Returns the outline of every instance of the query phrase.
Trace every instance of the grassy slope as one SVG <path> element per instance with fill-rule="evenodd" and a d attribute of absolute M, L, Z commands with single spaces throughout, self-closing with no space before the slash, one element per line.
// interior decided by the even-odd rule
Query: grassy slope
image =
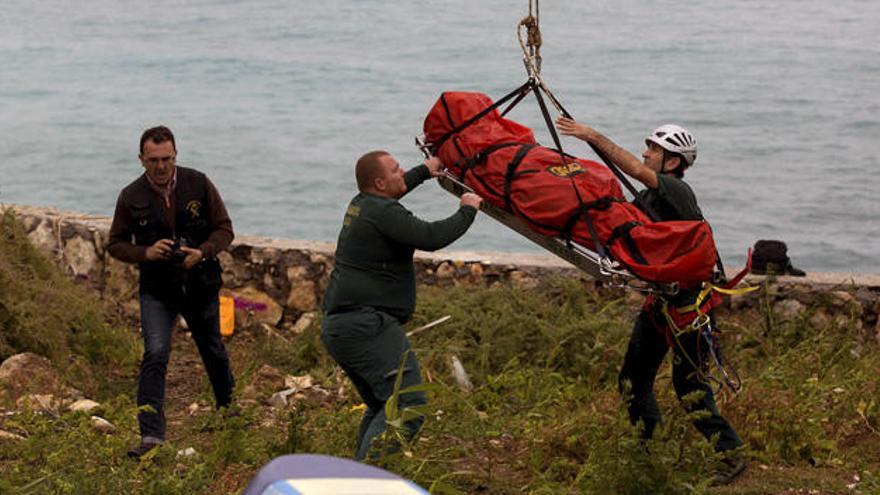
<path fill-rule="evenodd" d="M 31 245 L 22 226 L 16 221 L 11 211 L 0 212 L 0 361 L 18 352 L 33 352 L 50 358 L 65 378 L 87 394 L 107 394 L 119 389 L 117 377 L 132 373 L 140 352 L 138 343 L 117 316 L 114 304 L 101 302 L 93 292 L 77 285 L 61 272 L 51 260 Z"/>
<path fill-rule="evenodd" d="M 738 364 L 746 387 L 737 397 L 721 397 L 721 408 L 749 445 L 753 462 L 743 478 L 732 487 L 706 489 L 714 454 L 688 422 L 672 393 L 668 363 L 661 370 L 656 389 L 667 421 L 647 448 L 637 441 L 621 407 L 615 381 L 635 309 L 612 295 L 589 292 L 578 281 L 554 280 L 537 289 L 455 287 L 442 289 L 422 287 L 413 327 L 450 313 L 452 320 L 412 338 L 426 377 L 433 383 L 429 417 L 420 439 L 403 454 L 382 459 L 379 464 L 439 493 L 713 493 L 736 494 L 801 493 L 880 493 L 880 412 L 878 408 L 880 345 L 856 328 L 855 319 L 848 316 L 817 329 L 809 321 L 810 312 L 791 322 L 776 321 L 767 313 L 723 314 L 728 359 Z M 311 373 L 326 391 L 309 390 L 293 409 L 277 410 L 258 404 L 246 404 L 244 417 L 225 419 L 210 409 L 211 395 L 193 343 L 183 334 L 176 335 L 169 374 L 168 405 L 170 443 L 139 464 L 124 458 L 124 451 L 136 441 L 133 396 L 137 341 L 134 331 L 120 332 L 102 316 L 100 304 L 53 272 L 30 250 L 23 259 L 40 269 L 8 276 L 8 266 L 22 267 L 20 237 L 9 250 L 10 226 L 4 223 L 0 301 L 6 309 L 1 336 L 5 352 L 33 349 L 51 355 L 62 371 L 70 369 L 62 363 L 77 362 L 92 373 L 66 373 L 66 377 L 99 376 L 91 391 L 103 404 L 100 414 L 120 427 L 116 435 L 101 435 L 90 429 L 88 415 L 67 413 L 56 417 L 25 413 L 0 419 L 1 427 L 27 436 L 24 442 L 0 441 L 0 493 L 236 493 L 271 458 L 291 451 L 350 456 L 360 413 L 357 397 L 320 348 L 316 324 L 290 343 L 257 330 L 240 331 L 228 343 L 240 387 L 251 382 L 259 366 L 268 363 L 289 374 Z M 33 343 L 19 336 L 32 330 L 39 313 L 10 303 L 9 289 L 34 291 L 31 300 L 44 297 L 63 308 L 69 321 L 91 321 L 95 332 L 58 324 Z M 450 355 L 459 356 L 476 387 L 472 394 L 459 391 L 450 376 Z M 193 446 L 199 454 L 178 459 L 176 451 Z M 857 473 L 861 480 L 854 491 L 846 487 Z M 40 287 L 63 288 L 41 297 Z M 112 346 L 94 335 L 115 339 Z M 202 407 L 190 414 L 192 402 Z"/>

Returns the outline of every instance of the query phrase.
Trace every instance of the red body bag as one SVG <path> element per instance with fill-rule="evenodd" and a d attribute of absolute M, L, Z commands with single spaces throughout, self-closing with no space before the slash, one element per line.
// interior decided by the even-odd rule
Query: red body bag
<path fill-rule="evenodd" d="M 482 93 L 448 92 L 442 94 L 425 119 L 424 130 L 427 142 L 440 145 L 434 151 L 450 171 L 487 201 L 515 214 L 539 233 L 568 239 L 591 250 L 597 250 L 589 225 L 584 216 L 588 214 L 599 241 L 610 256 L 643 280 L 662 283 L 677 282 L 687 287 L 710 279 L 717 256 L 713 236 L 708 224 L 703 221 L 652 222 L 647 215 L 625 199 L 618 181 L 608 168 L 594 161 L 561 155 L 558 151 L 538 145 L 531 130 L 511 120 L 503 118 L 494 110 L 460 131 L 447 136 L 450 131 L 493 104 L 491 99 Z"/>

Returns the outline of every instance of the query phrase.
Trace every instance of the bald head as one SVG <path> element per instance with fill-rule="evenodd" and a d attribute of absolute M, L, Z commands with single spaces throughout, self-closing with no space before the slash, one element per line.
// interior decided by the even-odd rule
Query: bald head
<path fill-rule="evenodd" d="M 368 192 L 373 190 L 375 186 L 374 179 L 383 177 L 384 173 L 382 159 L 382 157 L 391 155 L 387 151 L 381 150 L 375 150 L 367 153 L 358 159 L 356 166 L 356 178 L 359 191 L 364 192 Z"/>

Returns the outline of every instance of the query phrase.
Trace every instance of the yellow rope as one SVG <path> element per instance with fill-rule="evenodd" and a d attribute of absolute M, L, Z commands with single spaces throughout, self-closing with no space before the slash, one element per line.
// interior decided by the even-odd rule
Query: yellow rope
<path fill-rule="evenodd" d="M 716 291 L 728 295 L 741 295 L 758 289 L 758 287 L 747 287 L 735 289 L 727 289 L 711 284 L 706 284 L 706 287 L 703 288 L 692 305 L 676 308 L 681 313 L 685 313 L 693 311 L 697 311 L 699 315 L 699 308 L 712 291 Z"/>

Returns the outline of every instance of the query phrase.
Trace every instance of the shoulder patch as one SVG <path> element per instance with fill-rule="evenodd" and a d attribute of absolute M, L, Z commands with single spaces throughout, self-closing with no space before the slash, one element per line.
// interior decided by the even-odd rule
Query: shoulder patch
<path fill-rule="evenodd" d="M 354 219 L 360 215 L 361 207 L 351 204 L 347 208 L 345 215 L 343 223 L 344 226 L 348 226 Z"/>

